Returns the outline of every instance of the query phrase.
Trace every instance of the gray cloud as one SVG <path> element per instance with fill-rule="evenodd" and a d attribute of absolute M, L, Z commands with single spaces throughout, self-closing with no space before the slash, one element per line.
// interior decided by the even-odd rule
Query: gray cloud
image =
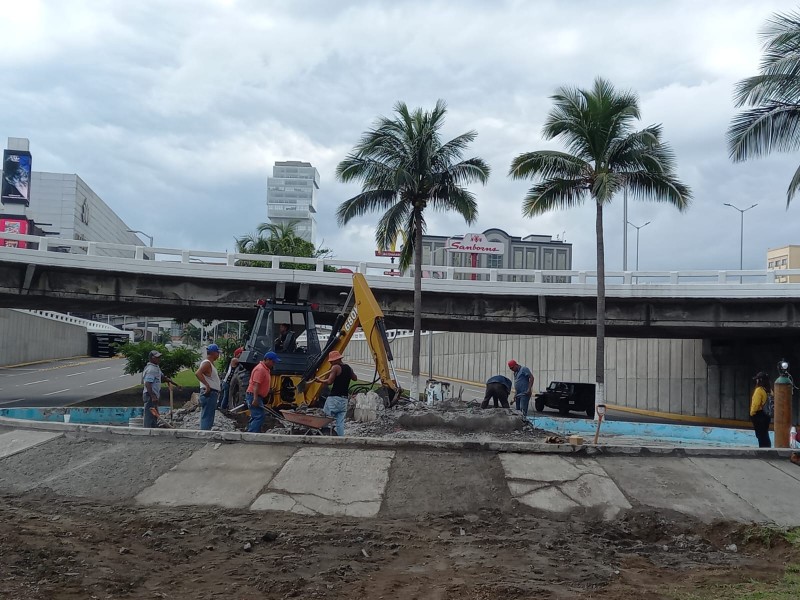
<path fill-rule="evenodd" d="M 512 157 L 521 152 L 555 145 L 541 141 L 540 128 L 550 106 L 549 96 L 560 85 L 588 86 L 597 74 L 641 94 L 644 124 L 661 123 L 677 154 L 680 176 L 695 189 L 695 204 L 684 215 L 664 205 L 630 203 L 630 221 L 653 221 L 641 234 L 640 265 L 646 269 L 733 268 L 738 266 L 738 213 L 721 204 L 760 205 L 746 216 L 745 267 L 764 267 L 766 248 L 796 241 L 792 219 L 796 207 L 784 212 L 784 192 L 798 157 L 775 156 L 739 166 L 729 163 L 723 137 L 733 111 L 731 92 L 736 80 L 755 73 L 759 58 L 757 32 L 770 13 L 787 8 L 780 1 L 607 3 L 579 2 L 314 2 L 270 3 L 228 0 L 123 3 L 87 0 L 64 3 L 40 0 L 0 23 L 4 80 L 0 93 L 0 135 L 30 137 L 36 170 L 77 172 L 132 226 L 151 230 L 158 244 L 231 250 L 234 236 L 253 230 L 265 217 L 266 179 L 275 160 L 310 160 L 321 172 L 319 233 L 340 258 L 357 259 L 372 256 L 375 216 L 363 218 L 340 231 L 334 222 L 335 207 L 358 190 L 334 181 L 335 166 L 377 116 L 389 114 L 397 99 L 426 107 L 443 97 L 450 106 L 445 136 L 453 136 L 472 128 L 480 133 L 471 153 L 486 158 L 494 171 L 488 186 L 475 189 L 481 210 L 477 230 L 498 226 L 516 235 L 563 232 L 575 246 L 575 268 L 594 268 L 594 212 L 592 206 L 523 220 L 520 205 L 527 185 L 505 177 Z M 606 212 L 607 268 L 621 267 L 622 209 L 617 201 Z M 439 234 L 465 233 L 467 226 L 451 215 L 430 214 L 428 231 Z M 632 263 L 636 231 L 629 230 Z"/>

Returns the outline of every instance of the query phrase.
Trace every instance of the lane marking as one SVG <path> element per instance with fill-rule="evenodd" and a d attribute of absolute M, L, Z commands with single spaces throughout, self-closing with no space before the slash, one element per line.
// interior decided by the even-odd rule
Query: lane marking
<path fill-rule="evenodd" d="M 100 370 L 104 370 L 112 368 L 111 366 L 108 366 L 104 367 L 97 369 L 98 371 Z"/>
<path fill-rule="evenodd" d="M 73 377 L 73 376 L 85 374 L 87 372 L 78 372 L 80 373 L 75 373 L 67 375 L 65 376 L 68 377 Z"/>
<path fill-rule="evenodd" d="M 100 381 L 99 381 L 87 384 L 87 386 L 86 387 L 98 384 L 103 383 L 109 380 L 102 380 Z"/>
<path fill-rule="evenodd" d="M 17 398 L 19 399 L 12 400 L 8 400 L 0 401 L 0 405 L 8 404 L 16 402 L 21 402 L 27 400 L 24 398 Z"/>
<path fill-rule="evenodd" d="M 49 396 L 57 394 L 64 392 L 69 391 L 69 389 L 65 389 L 57 391 L 56 391 L 41 395 L 44 396 Z"/>
<path fill-rule="evenodd" d="M 22 385 L 25 386 L 32 385 L 49 381 L 49 380 L 45 379 L 47 380 L 42 380 L 26 383 Z"/>

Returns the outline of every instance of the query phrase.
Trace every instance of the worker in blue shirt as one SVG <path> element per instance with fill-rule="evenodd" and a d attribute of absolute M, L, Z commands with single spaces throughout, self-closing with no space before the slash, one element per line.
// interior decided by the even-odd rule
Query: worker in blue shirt
<path fill-rule="evenodd" d="M 515 392 L 514 396 L 516 409 L 521 411 L 527 418 L 529 404 L 533 389 L 534 379 L 530 369 L 518 363 L 513 359 L 508 361 L 508 366 L 514 373 L 514 386 Z"/>
<path fill-rule="evenodd" d="M 485 396 L 481 406 L 482 410 L 488 408 L 489 401 L 493 399 L 494 408 L 498 408 L 498 402 L 504 408 L 509 409 L 508 398 L 512 385 L 511 380 L 504 376 L 500 375 L 496 375 L 487 380 L 486 385 Z"/>

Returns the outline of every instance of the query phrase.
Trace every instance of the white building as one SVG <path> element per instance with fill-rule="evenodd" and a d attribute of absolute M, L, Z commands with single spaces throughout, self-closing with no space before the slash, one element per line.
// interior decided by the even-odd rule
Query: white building
<path fill-rule="evenodd" d="M 297 161 L 278 161 L 274 164 L 272 177 L 268 177 L 267 204 L 267 218 L 273 224 L 280 225 L 294 222 L 297 234 L 304 239 L 316 245 L 316 194 L 319 187 L 319 172 L 310 163 Z"/>
<path fill-rule="evenodd" d="M 38 227 L 58 238 L 133 245 L 148 245 L 135 234 L 128 231 L 130 227 L 76 174 L 54 173 L 31 171 L 28 189 L 28 204 L 6 200 L 0 206 L 0 218 L 22 218 L 33 220 Z M 8 149 L 28 152 L 28 140 L 24 138 L 8 138 Z M 98 248 L 98 254 L 114 254 L 113 252 Z M 0 182 L 3 174 L 0 170 Z"/>

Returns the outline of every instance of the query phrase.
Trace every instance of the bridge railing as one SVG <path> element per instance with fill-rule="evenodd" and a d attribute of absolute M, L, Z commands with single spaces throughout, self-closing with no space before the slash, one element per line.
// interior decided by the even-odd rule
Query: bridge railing
<path fill-rule="evenodd" d="M 307 265 L 311 271 L 325 272 L 331 269 L 347 272 L 360 272 L 371 276 L 392 279 L 387 273 L 397 266 L 385 262 L 344 260 L 336 258 L 306 258 L 141 246 L 16 234 L 1 232 L 0 237 L 7 246 L 0 246 L 0 253 L 63 251 L 68 248 L 70 253 L 93 257 L 157 262 L 163 265 L 204 265 L 219 267 L 235 268 L 254 263 L 271 270 L 279 270 L 289 265 Z M 800 269 L 779 270 L 659 271 L 606 271 L 606 285 L 634 286 L 694 284 L 772 284 L 788 281 L 791 276 L 800 282 Z M 505 285 L 525 283 L 562 285 L 567 284 L 596 286 L 597 272 L 590 270 L 542 270 L 477 268 L 434 265 L 421 265 L 425 279 L 458 280 L 460 284 L 473 280 L 481 282 L 501 282 Z M 8 247 L 15 241 L 35 245 L 36 249 Z M 414 276 L 412 268 L 394 278 L 408 278 Z"/>

